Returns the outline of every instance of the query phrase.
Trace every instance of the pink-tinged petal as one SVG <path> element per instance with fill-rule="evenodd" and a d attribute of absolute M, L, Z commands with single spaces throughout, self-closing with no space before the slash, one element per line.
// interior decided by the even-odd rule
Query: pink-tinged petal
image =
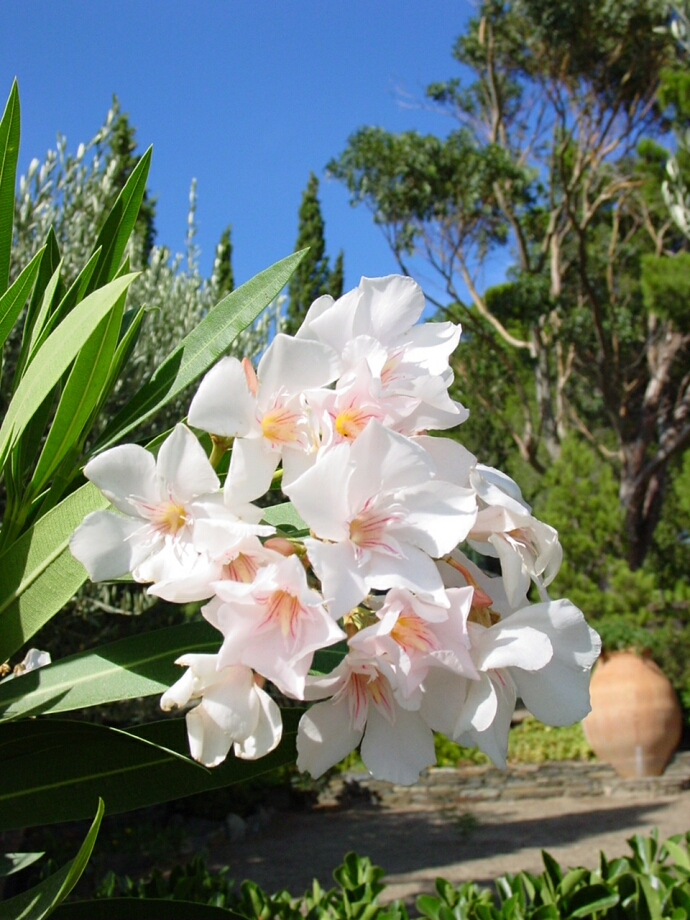
<path fill-rule="evenodd" d="M 410 277 L 399 275 L 391 275 L 383 277 L 373 278 L 362 277 L 359 286 L 361 295 L 355 314 L 353 329 L 353 335 L 371 335 L 385 344 L 390 342 L 407 331 L 421 317 L 425 304 L 425 299 L 421 287 Z"/>
<path fill-rule="evenodd" d="M 475 456 L 457 442 L 448 438 L 441 437 L 419 436 L 412 440 L 425 449 L 432 459 L 436 469 L 436 478 L 442 481 L 449 482 L 464 488 L 470 488 L 470 475 L 477 461 Z"/>
<path fill-rule="evenodd" d="M 300 771 L 309 773 L 316 779 L 341 760 L 359 744 L 363 732 L 354 729 L 351 724 L 348 702 L 345 697 L 336 703 L 330 701 L 318 703 L 310 708 L 302 717 L 299 724 L 297 738 L 297 766 Z"/>
<path fill-rule="evenodd" d="M 93 581 L 119 577 L 131 572 L 139 560 L 137 550 L 130 538 L 142 528 L 142 522 L 131 518 L 126 518 L 109 511 L 99 511 L 88 514 L 70 537 L 70 549 L 73 555 L 84 567 Z"/>
<path fill-rule="evenodd" d="M 529 671 L 537 671 L 546 666 L 553 656 L 553 648 L 548 636 L 542 631 L 520 624 L 515 624 L 512 617 L 509 617 L 488 629 L 476 625 L 472 632 L 473 657 L 477 667 L 482 670 L 510 667 L 519 667 Z M 474 639 L 479 634 L 479 640 Z"/>
<path fill-rule="evenodd" d="M 347 498 L 347 484 L 351 475 L 350 446 L 344 443 L 337 446 L 319 458 L 317 463 L 286 489 L 286 493 L 302 518 L 317 536 L 326 540 L 339 541 L 347 539 L 349 535 L 347 523 L 350 516 L 350 508 Z"/>
<path fill-rule="evenodd" d="M 256 400 L 249 390 L 244 370 L 239 360 L 233 357 L 223 357 L 204 377 L 190 405 L 188 420 L 190 425 L 223 437 L 245 437 L 249 431 L 255 411 Z"/>
<path fill-rule="evenodd" d="M 486 673 L 482 673 L 478 680 L 470 682 L 465 700 L 453 730 L 452 736 L 454 740 L 470 730 L 481 732 L 487 730 L 494 720 L 498 707 L 498 699 L 493 682 Z"/>
<path fill-rule="evenodd" d="M 476 518 L 476 501 L 473 491 L 449 483 L 434 480 L 406 490 L 404 494 L 405 518 L 403 523 L 395 527 L 394 533 L 398 539 L 410 542 L 434 556 L 441 556 L 451 551 L 466 538 Z"/>
<path fill-rule="evenodd" d="M 404 785 L 412 785 L 417 781 L 422 770 L 436 762 L 436 758 L 432 731 L 418 712 L 405 710 L 398 706 L 395 707 L 395 719 L 393 723 L 381 715 L 376 707 L 370 706 L 365 732 L 361 747 L 361 756 L 365 765 L 375 778 Z"/>
<path fill-rule="evenodd" d="M 258 401 L 260 407 L 264 409 L 264 403 L 280 391 L 291 395 L 300 393 L 306 390 L 326 386 L 335 380 L 341 370 L 339 356 L 328 346 L 320 342 L 304 338 L 294 338 L 281 333 L 276 336 L 261 358 L 257 370 L 257 375 L 259 380 Z"/>
<path fill-rule="evenodd" d="M 421 595 L 423 599 L 441 606 L 447 606 L 449 602 L 446 596 L 439 571 L 432 559 L 424 552 L 409 545 L 402 545 L 400 558 L 381 554 L 373 554 L 366 570 L 362 570 L 369 588 L 380 590 L 386 590 L 394 587 L 407 589 Z"/>
<path fill-rule="evenodd" d="M 163 442 L 158 453 L 156 470 L 163 484 L 164 497 L 172 496 L 179 502 L 187 502 L 197 496 L 207 493 L 214 492 L 220 488 L 220 482 L 203 448 L 193 433 L 182 423 L 176 425 L 171 435 Z"/>
<path fill-rule="evenodd" d="M 138 445 L 124 444 L 106 451 L 98 455 L 87 463 L 84 469 L 85 476 L 98 487 L 117 509 L 130 516 L 141 517 L 131 499 L 134 498 L 155 504 L 160 501 L 160 491 L 156 473 L 156 461 L 151 453 Z"/>
<path fill-rule="evenodd" d="M 250 502 L 266 493 L 270 487 L 272 478 L 280 459 L 280 452 L 271 449 L 264 438 L 242 438 L 234 441 L 229 469 L 224 488 L 226 503 L 231 508 L 239 503 Z"/>
<path fill-rule="evenodd" d="M 271 699 L 265 691 L 255 685 L 254 692 L 258 700 L 260 708 L 258 720 L 253 733 L 243 740 L 234 743 L 234 753 L 239 759 L 254 760 L 264 756 L 276 748 L 282 737 L 282 720 L 280 710 L 275 701 Z"/>
<path fill-rule="evenodd" d="M 323 595 L 330 614 L 334 619 L 338 619 L 358 604 L 368 593 L 365 577 L 366 570 L 361 566 L 356 557 L 353 546 L 349 543 L 324 543 L 318 540 L 306 539 L 305 543 L 309 560 L 321 582 Z"/>
<path fill-rule="evenodd" d="M 190 751 L 193 758 L 207 767 L 215 767 L 222 763 L 226 758 L 232 743 L 231 737 L 224 732 L 209 715 L 201 703 L 185 715 Z"/>

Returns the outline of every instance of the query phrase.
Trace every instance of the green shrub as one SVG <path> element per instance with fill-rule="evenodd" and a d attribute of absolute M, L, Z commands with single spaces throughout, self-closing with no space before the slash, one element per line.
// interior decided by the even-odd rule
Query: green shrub
<path fill-rule="evenodd" d="M 660 844 L 655 830 L 648 838 L 637 834 L 628 840 L 632 854 L 608 860 L 601 852 L 598 866 L 592 870 L 581 867 L 565 870 L 547 851 L 542 851 L 545 870 L 537 875 L 525 871 L 501 876 L 494 881 L 494 890 L 468 882 L 455 886 L 443 878 L 436 878 L 435 895 L 421 895 L 416 899 L 417 916 L 433 920 L 572 920 L 590 917 L 599 920 L 640 920 L 644 918 L 687 920 L 690 915 L 690 833 L 674 836 Z M 237 892 L 227 878 L 227 868 L 212 874 L 201 857 L 195 857 L 188 865 L 175 867 L 167 878 L 158 872 L 137 883 L 108 874 L 99 888 L 98 898 L 128 898 L 176 900 L 225 908 L 249 920 L 408 920 L 408 909 L 399 901 L 380 906 L 379 899 L 386 889 L 381 880 L 384 870 L 371 864 L 370 860 L 349 852 L 333 873 L 336 887 L 326 892 L 315 879 L 310 890 L 297 899 L 284 889 L 270 896 L 252 882 L 244 881 Z M 161 906 L 160 918 L 167 916 Z"/>

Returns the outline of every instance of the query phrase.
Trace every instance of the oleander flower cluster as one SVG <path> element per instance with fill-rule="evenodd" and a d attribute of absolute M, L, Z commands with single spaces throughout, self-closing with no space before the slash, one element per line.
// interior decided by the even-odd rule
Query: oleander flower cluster
<path fill-rule="evenodd" d="M 112 503 L 112 510 L 90 513 L 72 536 L 71 549 L 95 581 L 130 574 L 153 594 L 176 603 L 202 602 L 201 613 L 218 632 L 218 652 L 182 655 L 183 675 L 160 699 L 163 710 L 185 706 L 191 756 L 210 767 L 221 763 L 232 749 L 238 758 L 258 759 L 279 745 L 282 731 L 280 696 L 309 703 L 297 729 L 298 767 L 318 777 L 359 745 L 362 759 L 374 776 L 409 785 L 435 760 L 433 731 L 481 749 L 498 765 L 505 765 L 508 730 L 518 696 L 539 720 L 560 726 L 582 719 L 589 709 L 589 673 L 601 647 L 597 635 L 569 600 L 551 600 L 546 590 L 561 565 L 561 547 L 554 529 L 535 518 L 513 479 L 479 462 L 457 439 L 428 432 L 446 432 L 466 420 L 468 411 L 450 397 L 450 355 L 459 344 L 461 329 L 452 323 L 421 323 L 425 296 L 412 278 L 367 278 L 337 301 L 326 295 L 315 301 L 295 337 L 277 334 L 255 367 L 246 359 L 222 358 L 203 379 L 189 407 L 188 426 L 179 423 L 155 454 L 130 443 L 105 451 L 87 464 L 85 474 Z M 270 526 L 255 502 L 280 487 L 304 528 Z M 224 483 L 216 472 L 220 456 L 231 451 Z M 194 431 L 210 433 L 213 450 L 209 456 Z M 318 661 L 339 661 L 327 674 Z"/>

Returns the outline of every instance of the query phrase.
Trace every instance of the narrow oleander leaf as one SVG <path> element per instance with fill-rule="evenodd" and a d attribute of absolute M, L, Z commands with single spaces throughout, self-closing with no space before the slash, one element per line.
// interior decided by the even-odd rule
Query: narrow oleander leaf
<path fill-rule="evenodd" d="M 99 451 L 111 446 L 165 405 L 213 365 L 223 354 L 241 331 L 248 326 L 282 289 L 303 257 L 306 249 L 291 255 L 263 271 L 221 300 L 170 354 L 131 400 L 109 423 L 93 449 Z"/>
<path fill-rule="evenodd" d="M 51 226 L 46 237 L 46 241 L 43 248 L 38 271 L 31 298 L 27 307 L 22 332 L 21 344 L 14 373 L 12 392 L 15 392 L 21 379 L 28 360 L 33 331 L 41 305 L 43 301 L 46 288 L 54 274 L 61 258 L 56 236 L 53 227 Z"/>
<path fill-rule="evenodd" d="M 225 908 L 194 902 L 153 898 L 111 898 L 87 901 L 72 902 L 60 905 L 51 916 L 58 920 L 234 920 L 247 920 L 244 916 Z"/>
<path fill-rule="evenodd" d="M 0 430 L 0 468 L 4 466 L 9 452 L 17 441 L 35 413 L 43 403 L 105 315 L 114 307 L 135 276 L 131 274 L 117 279 L 85 298 L 50 335 L 25 371 L 8 408 Z"/>
<path fill-rule="evenodd" d="M 85 297 L 88 286 L 100 256 L 100 249 L 97 249 L 64 295 L 55 309 L 50 316 L 43 331 L 40 344 L 76 305 Z"/>
<path fill-rule="evenodd" d="M 308 526 L 298 513 L 291 502 L 287 502 L 265 508 L 263 516 L 263 521 L 276 527 L 286 532 L 293 531 L 309 531 Z"/>
<path fill-rule="evenodd" d="M 44 291 L 40 306 L 33 325 L 29 341 L 27 364 L 31 361 L 47 336 L 44 332 L 49 319 L 57 305 L 56 300 L 63 262 L 60 259 Z"/>
<path fill-rule="evenodd" d="M 0 830 L 80 819 L 92 813 L 99 796 L 107 801 L 109 814 L 132 810 L 225 786 L 262 775 L 296 759 L 296 731 L 302 709 L 283 710 L 283 740 L 273 752 L 255 761 L 240 760 L 230 754 L 224 763 L 213 769 L 206 769 L 189 758 L 185 719 L 170 719 L 142 726 L 127 732 L 92 723 L 53 719 L 35 719 L 0 723 L 0 754 L 3 764 L 3 782 L 0 788 Z"/>
<path fill-rule="evenodd" d="M 67 657 L 47 666 L 0 683 L 0 721 L 41 714 L 65 712 L 121 700 L 161 694 L 181 676 L 183 670 L 173 662 L 184 653 L 216 653 L 223 637 L 207 622 L 196 622 L 156 630 L 127 638 Z"/>
<path fill-rule="evenodd" d="M 28 298 L 37 275 L 44 249 L 40 249 L 23 270 L 10 287 L 0 298 L 0 348 L 4 344 L 10 331 L 14 326 Z"/>
<path fill-rule="evenodd" d="M 317 650 L 314 656 L 310 673 L 323 675 L 331 673 L 341 662 L 347 654 L 349 650 L 346 642 L 342 641 L 330 647 Z"/>
<path fill-rule="evenodd" d="M 117 302 L 101 321 L 77 355 L 60 398 L 57 409 L 28 489 L 32 497 L 39 494 L 63 459 L 74 445 L 83 441 L 84 430 L 93 413 L 94 407 L 100 404 L 104 386 L 109 376 L 110 366 L 117 347 L 126 294 L 124 292 Z"/>
<path fill-rule="evenodd" d="M 119 195 L 98 236 L 94 249 L 101 249 L 97 267 L 87 287 L 88 294 L 112 281 L 118 273 L 125 249 L 138 215 L 146 186 L 152 151 L 150 146 L 136 165 Z"/>
<path fill-rule="evenodd" d="M 0 920 L 41 920 L 53 913 L 55 909 L 70 893 L 83 873 L 93 850 L 104 812 L 104 803 L 99 799 L 94 820 L 75 858 L 55 873 L 28 891 L 0 903 Z"/>
<path fill-rule="evenodd" d="M 0 294 L 4 294 L 8 287 L 11 255 L 16 171 L 20 139 L 20 103 L 16 78 L 13 82 L 0 124 Z"/>
<path fill-rule="evenodd" d="M 44 851 L 38 851 L 36 852 L 8 853 L 0 854 L 0 878 L 9 876 L 26 868 L 33 864 L 44 855 Z"/>
<path fill-rule="evenodd" d="M 108 501 L 94 485 L 87 483 L 42 517 L 0 555 L 0 661 L 6 660 L 59 611 L 85 581 L 88 575 L 81 564 L 72 556 L 68 545 L 71 534 L 89 512 L 108 507 Z"/>

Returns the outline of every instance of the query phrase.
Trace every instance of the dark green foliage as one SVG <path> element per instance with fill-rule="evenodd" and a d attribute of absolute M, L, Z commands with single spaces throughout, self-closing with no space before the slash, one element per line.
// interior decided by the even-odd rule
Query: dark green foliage
<path fill-rule="evenodd" d="M 344 284 L 344 254 L 342 248 L 338 253 L 332 270 L 329 279 L 329 293 L 335 300 L 342 296 Z"/>
<path fill-rule="evenodd" d="M 292 276 L 288 286 L 288 304 L 286 310 L 284 331 L 289 334 L 294 334 L 300 326 L 309 307 L 320 295 L 329 294 L 337 298 L 342 293 L 343 279 L 343 255 L 340 251 L 332 271 L 331 271 L 325 245 L 325 226 L 318 197 L 318 180 L 314 173 L 310 173 L 307 185 L 303 193 L 298 215 L 298 233 L 294 251 L 310 248 L 308 252 Z"/>
<path fill-rule="evenodd" d="M 672 256 L 646 254 L 642 256 L 642 265 L 641 284 L 645 305 L 648 310 L 673 321 L 678 328 L 684 331 L 690 330 L 690 252 L 679 252 Z"/>
<path fill-rule="evenodd" d="M 213 279 L 215 283 L 217 291 L 217 295 L 220 299 L 234 290 L 234 276 L 232 264 L 232 254 L 233 250 L 231 238 L 231 225 L 228 225 L 224 230 L 216 247 L 213 271 Z"/>
<path fill-rule="evenodd" d="M 116 114 L 109 145 L 109 151 L 116 164 L 114 185 L 117 193 L 121 190 L 140 159 L 135 153 L 137 145 L 136 138 L 136 130 L 130 122 L 128 113 L 119 112 L 118 98 L 114 97 L 113 102 Z M 155 242 L 156 232 L 155 225 L 156 199 L 145 189 L 135 226 L 134 233 L 138 239 L 141 247 L 142 264 L 148 264 L 151 251 Z"/>

